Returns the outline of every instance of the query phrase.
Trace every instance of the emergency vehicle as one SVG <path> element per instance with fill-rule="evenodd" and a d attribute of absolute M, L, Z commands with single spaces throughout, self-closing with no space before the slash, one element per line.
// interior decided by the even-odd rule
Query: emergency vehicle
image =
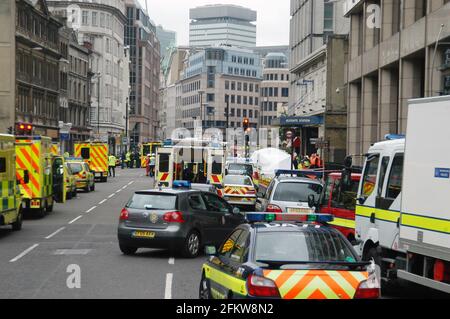
<path fill-rule="evenodd" d="M 19 182 L 20 190 L 23 196 L 23 208 L 29 209 L 42 217 L 47 212 L 53 211 L 54 201 L 64 203 L 66 198 L 66 193 L 64 178 L 64 161 L 62 157 L 54 157 L 51 153 L 51 139 L 48 137 L 34 136 L 20 136 L 16 138 L 16 175 Z"/>
<path fill-rule="evenodd" d="M 387 141 L 376 143 L 369 150 L 366 156 L 362 179 L 359 186 L 356 213 L 356 237 L 361 241 L 359 249 L 364 260 L 374 259 L 380 267 L 382 279 L 386 282 L 400 278 L 435 289 L 450 293 L 450 211 L 449 207 L 450 181 L 450 151 L 448 141 L 450 130 L 448 123 L 450 116 L 450 96 L 413 100 L 409 101 L 408 119 L 406 139 L 399 136 L 387 136 Z"/>
<path fill-rule="evenodd" d="M 374 263 L 361 261 L 350 243 L 335 229 L 327 226 L 327 222 L 332 220 L 332 215 L 308 214 L 246 213 L 247 222 L 237 227 L 227 238 L 219 249 L 213 246 L 206 245 L 205 252 L 210 258 L 203 264 L 199 292 L 200 299 L 260 299 L 264 298 L 281 299 L 374 299 L 379 297 L 380 289 Z"/>
<path fill-rule="evenodd" d="M 208 183 L 220 188 L 222 186 L 225 160 L 223 149 L 210 146 L 198 145 L 193 145 L 189 143 L 184 144 L 183 143 L 173 146 L 165 146 L 157 150 L 155 174 L 156 178 L 156 185 L 171 188 L 174 180 L 188 180 L 195 183 Z"/>
<path fill-rule="evenodd" d="M 21 230 L 22 226 L 22 219 L 23 215 L 22 213 L 21 196 L 20 191 L 17 185 L 16 178 L 15 149 L 15 138 L 11 135 L 0 134 L 0 193 L 1 197 L 0 216 L 0 226 L 11 225 L 13 230 L 16 231 Z"/>
<path fill-rule="evenodd" d="M 94 174 L 95 179 L 103 182 L 107 182 L 108 176 L 108 169 L 109 171 L 108 162 L 109 149 L 107 143 L 97 142 L 86 142 L 82 143 L 76 143 L 74 147 L 74 157 L 81 157 L 89 165 L 90 169 Z"/>
<path fill-rule="evenodd" d="M 158 149 L 163 146 L 163 143 L 159 142 L 152 142 L 150 143 L 145 143 L 141 145 L 140 150 L 141 167 L 145 167 L 146 156 L 149 155 L 156 154 Z"/>

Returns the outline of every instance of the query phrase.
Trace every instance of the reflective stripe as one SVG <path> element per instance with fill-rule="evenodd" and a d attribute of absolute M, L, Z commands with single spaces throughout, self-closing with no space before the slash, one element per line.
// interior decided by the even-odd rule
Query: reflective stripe
<path fill-rule="evenodd" d="M 402 214 L 401 223 L 402 226 L 422 229 L 425 230 L 429 230 L 446 234 L 450 234 L 450 220 L 437 219 L 425 216 L 421 216 L 409 214 Z"/>
<path fill-rule="evenodd" d="M 390 222 L 397 223 L 400 217 L 400 212 L 396 211 L 384 210 L 371 207 L 363 206 L 358 205 L 356 208 L 356 216 L 371 218 L 372 214 L 375 213 L 375 219 L 379 219 L 378 220 Z"/>
<path fill-rule="evenodd" d="M 314 270 L 265 270 L 263 273 L 266 278 L 273 280 L 276 284 L 283 299 L 352 299 L 360 283 L 368 278 L 368 272 L 342 271 Z"/>
<path fill-rule="evenodd" d="M 207 264 L 203 264 L 203 269 L 205 273 L 205 277 L 210 280 L 235 293 L 243 296 L 247 296 L 246 281 L 242 279 L 239 279 L 235 277 L 225 273 L 212 267 Z"/>
<path fill-rule="evenodd" d="M 346 227 L 345 228 L 355 229 L 355 220 L 350 219 L 346 219 L 334 217 L 334 221 L 332 222 L 327 223 L 334 226 Z"/>

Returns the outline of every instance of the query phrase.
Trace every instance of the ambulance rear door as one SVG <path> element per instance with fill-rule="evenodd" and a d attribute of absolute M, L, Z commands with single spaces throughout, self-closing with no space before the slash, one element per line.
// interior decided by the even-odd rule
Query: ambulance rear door
<path fill-rule="evenodd" d="M 159 148 L 156 158 L 156 186 L 161 185 L 161 186 L 171 188 L 173 184 L 174 164 L 173 152 L 173 148 Z"/>

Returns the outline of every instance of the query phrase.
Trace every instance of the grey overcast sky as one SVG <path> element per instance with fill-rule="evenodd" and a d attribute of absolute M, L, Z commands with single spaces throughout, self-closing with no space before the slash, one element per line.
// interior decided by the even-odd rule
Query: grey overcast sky
<path fill-rule="evenodd" d="M 160 24 L 166 29 L 177 32 L 177 37 L 178 45 L 187 45 L 189 42 L 189 9 L 195 7 L 208 4 L 234 4 L 249 8 L 257 11 L 257 46 L 276 45 L 289 45 L 289 36 L 290 0 L 284 0 L 270 1 L 264 0 L 139 0 L 145 9 L 145 1 L 147 1 L 150 18 L 158 25 Z"/>

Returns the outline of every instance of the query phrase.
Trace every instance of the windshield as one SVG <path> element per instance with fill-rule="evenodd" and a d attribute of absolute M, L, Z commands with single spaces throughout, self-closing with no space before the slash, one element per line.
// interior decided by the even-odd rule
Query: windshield
<path fill-rule="evenodd" d="M 228 175 L 224 177 L 224 185 L 238 185 L 253 186 L 251 179 L 247 176 Z"/>
<path fill-rule="evenodd" d="M 153 194 L 147 194 L 141 193 L 143 194 L 135 193 L 126 206 L 129 208 L 136 209 L 144 209 L 165 210 L 169 210 L 176 209 L 176 195 L 172 195 L 168 194 L 169 195 Z"/>
<path fill-rule="evenodd" d="M 301 262 L 357 262 L 356 257 L 352 251 L 346 244 L 341 236 L 337 233 L 321 229 L 316 229 L 312 228 L 301 232 L 267 232 L 259 233 L 256 239 L 255 254 L 255 261 L 266 261 Z"/>
<path fill-rule="evenodd" d="M 253 169 L 252 165 L 246 164 L 229 164 L 228 169 L 228 171 L 231 171 L 236 172 L 236 171 L 244 173 L 251 176 L 253 173 Z"/>
<path fill-rule="evenodd" d="M 80 163 L 69 163 L 68 165 L 71 170 L 73 174 L 77 174 L 81 172 L 83 169 L 83 165 Z"/>
<path fill-rule="evenodd" d="M 322 185 L 313 183 L 287 182 L 283 182 L 278 184 L 275 191 L 273 198 L 274 201 L 295 202 L 308 202 L 309 195 L 313 194 L 317 200 L 321 193 L 322 189 Z"/>

